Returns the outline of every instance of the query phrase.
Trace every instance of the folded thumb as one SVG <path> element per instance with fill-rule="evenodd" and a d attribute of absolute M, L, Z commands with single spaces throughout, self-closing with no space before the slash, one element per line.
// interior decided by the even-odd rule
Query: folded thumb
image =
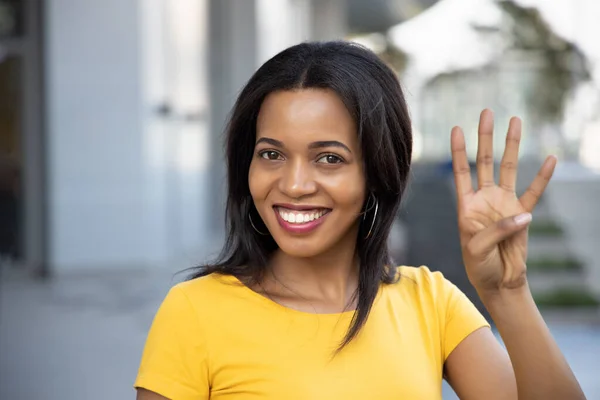
<path fill-rule="evenodd" d="M 469 248 L 472 254 L 484 254 L 494 249 L 498 244 L 516 233 L 526 229 L 532 219 L 532 215 L 529 213 L 524 213 L 518 215 L 502 219 L 478 233 L 474 236 L 470 243 Z"/>

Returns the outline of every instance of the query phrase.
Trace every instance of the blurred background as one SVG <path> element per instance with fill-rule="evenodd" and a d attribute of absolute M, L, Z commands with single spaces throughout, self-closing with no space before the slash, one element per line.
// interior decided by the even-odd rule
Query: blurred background
<path fill-rule="evenodd" d="M 224 166 L 222 154 L 222 126 L 240 88 L 259 65 L 284 48 L 305 40 L 349 39 L 367 45 L 395 69 L 405 88 L 416 134 L 412 182 L 390 240 L 397 263 L 428 266 L 442 271 L 481 307 L 463 272 L 458 242 L 448 134 L 455 124 L 464 128 L 471 157 L 475 156 L 478 115 L 485 106 L 496 112 L 496 150 L 500 156 L 510 115 L 519 115 L 524 120 L 524 138 L 521 149 L 520 190 L 526 188 L 546 154 L 556 154 L 560 161 L 554 178 L 536 211 L 531 229 L 529 276 L 534 295 L 552 331 L 590 399 L 600 399 L 600 26 L 600 2 L 591 0 L 0 0 L 0 398 L 15 400 L 127 399 L 136 396 L 132 387 L 148 327 L 168 288 L 185 277 L 174 273 L 204 261 L 220 248 L 224 231 Z M 446 385 L 444 399 L 457 398 Z"/>

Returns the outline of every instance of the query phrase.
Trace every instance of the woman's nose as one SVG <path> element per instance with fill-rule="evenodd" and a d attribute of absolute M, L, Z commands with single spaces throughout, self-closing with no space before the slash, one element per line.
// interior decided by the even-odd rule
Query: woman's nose
<path fill-rule="evenodd" d="M 317 186 L 310 167 L 307 163 L 300 161 L 294 161 L 296 162 L 291 162 L 284 168 L 282 170 L 283 175 L 280 180 L 280 191 L 291 198 L 300 198 L 307 195 L 313 194 L 316 190 Z"/>

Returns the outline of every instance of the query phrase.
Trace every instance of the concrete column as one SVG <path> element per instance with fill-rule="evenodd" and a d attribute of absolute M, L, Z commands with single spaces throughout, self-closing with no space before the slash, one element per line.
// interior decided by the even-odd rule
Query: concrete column
<path fill-rule="evenodd" d="M 23 99 L 22 134 L 23 196 L 21 226 L 20 230 L 24 260 L 26 266 L 32 268 L 36 273 L 44 276 L 48 274 L 47 231 L 46 223 L 47 219 L 46 183 L 47 173 L 45 139 L 43 133 L 45 120 L 44 111 L 44 102 L 45 98 L 43 69 L 43 6 L 36 1 L 24 2 L 25 20 L 30 28 L 25 30 L 25 35 L 23 43 L 24 60 Z"/>
<path fill-rule="evenodd" d="M 311 27 L 311 40 L 328 40 L 343 39 L 348 32 L 348 4 L 347 0 L 312 0 Z"/>
<path fill-rule="evenodd" d="M 226 192 L 226 173 L 223 154 L 223 134 L 227 117 L 233 105 L 239 91 L 254 71 L 257 63 L 257 46 L 256 1 L 252 0 L 243 1 L 231 0 L 211 0 L 209 4 L 209 63 L 210 123 L 211 141 L 210 145 L 212 157 L 211 162 L 211 184 L 212 190 L 209 203 L 211 219 L 209 228 L 214 232 L 213 238 L 217 241 L 221 240 L 220 235 L 224 230 L 224 219 Z"/>

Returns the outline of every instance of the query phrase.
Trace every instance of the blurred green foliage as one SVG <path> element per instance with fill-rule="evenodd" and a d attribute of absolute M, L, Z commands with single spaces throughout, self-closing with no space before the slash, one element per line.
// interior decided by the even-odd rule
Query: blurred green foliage
<path fill-rule="evenodd" d="M 565 271 L 578 272 L 583 271 L 584 264 L 577 259 L 571 258 L 565 258 L 561 259 L 555 258 L 542 258 L 536 259 L 528 260 L 527 264 L 527 268 L 529 271 L 544 272 L 552 272 Z"/>
<path fill-rule="evenodd" d="M 536 221 L 531 224 L 529 228 L 529 234 L 532 236 L 555 237 L 563 236 L 564 232 L 563 228 L 555 222 L 551 220 L 546 220 L 542 221 Z"/>
<path fill-rule="evenodd" d="M 534 299 L 538 307 L 553 308 L 589 307 L 596 307 L 600 306 L 600 301 L 592 294 L 584 288 L 561 288 L 550 292 L 534 295 Z"/>

